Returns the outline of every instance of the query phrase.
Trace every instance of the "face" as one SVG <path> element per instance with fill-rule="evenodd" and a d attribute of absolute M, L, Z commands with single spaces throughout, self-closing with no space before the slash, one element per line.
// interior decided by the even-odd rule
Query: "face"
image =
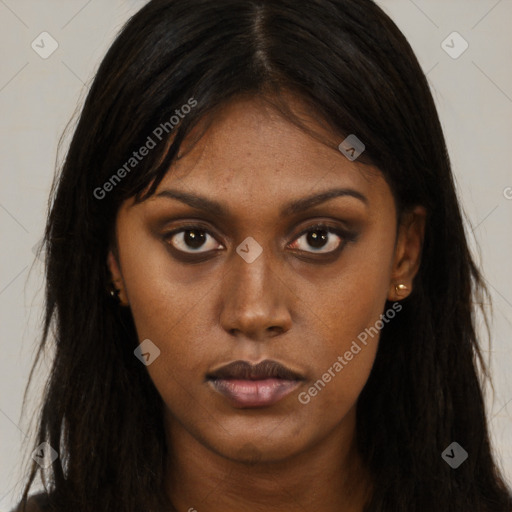
<path fill-rule="evenodd" d="M 395 292 L 397 282 L 411 287 L 418 264 L 422 233 L 419 210 L 401 227 L 397 238 L 396 211 L 391 191 L 378 169 L 368 169 L 307 135 L 256 99 L 234 102 L 224 109 L 194 148 L 174 164 L 152 197 L 138 206 L 128 199 L 118 211 L 116 230 L 118 260 L 109 253 L 109 266 L 124 303 L 131 309 L 140 341 L 149 339 L 161 352 L 146 368 L 166 406 L 166 424 L 171 436 L 180 431 L 217 454 L 240 461 L 253 456 L 255 446 L 262 460 L 280 460 L 305 451 L 353 424 L 355 405 L 372 369 L 378 343 L 378 334 L 386 299 L 398 300 L 409 292 Z M 228 363 L 240 360 L 252 365 L 265 360 L 275 361 L 294 373 L 297 379 L 261 378 L 259 384 L 234 376 L 213 380 L 207 378 Z M 339 190 L 326 199 L 323 193 Z"/>

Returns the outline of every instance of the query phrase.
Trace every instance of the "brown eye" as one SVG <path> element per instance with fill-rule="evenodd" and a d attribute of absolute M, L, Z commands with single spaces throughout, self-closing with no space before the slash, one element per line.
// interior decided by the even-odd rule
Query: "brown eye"
<path fill-rule="evenodd" d="M 203 228 L 193 227 L 189 228 L 177 230 L 166 236 L 166 240 L 177 250 L 190 254 L 202 254 L 214 250 L 220 246 L 222 247 L 208 231 Z"/>
<path fill-rule="evenodd" d="M 310 228 L 299 236 L 293 243 L 291 246 L 292 249 L 296 249 L 307 252 L 325 254 L 336 251 L 344 241 L 344 238 L 339 230 L 327 226 L 319 225 Z"/>

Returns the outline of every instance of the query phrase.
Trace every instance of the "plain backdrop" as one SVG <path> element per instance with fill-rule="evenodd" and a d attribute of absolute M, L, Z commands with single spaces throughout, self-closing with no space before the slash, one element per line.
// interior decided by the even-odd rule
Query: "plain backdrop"
<path fill-rule="evenodd" d="M 0 218 L 0 348 L 0 511 L 8 511 L 16 502 L 21 491 L 22 471 L 30 458 L 33 442 L 30 426 L 43 391 L 51 354 L 43 361 L 32 387 L 25 416 L 21 417 L 22 399 L 41 325 L 43 280 L 41 262 L 35 259 L 33 249 L 42 237 L 50 185 L 55 171 L 57 143 L 65 127 L 82 103 L 98 64 L 121 26 L 146 1 L 135 0 L 0 0 L 0 153 L 1 157 Z M 494 299 L 492 351 L 484 344 L 485 354 L 491 364 L 496 394 L 488 393 L 489 421 L 497 456 L 510 483 L 512 479 L 512 374 L 509 370 L 512 353 L 512 266 L 512 178 L 510 152 L 512 141 L 512 0 L 379 0 L 380 4 L 409 39 L 429 80 L 445 133 L 462 204 L 467 216 L 467 233 Z M 45 37 L 44 52 L 57 43 L 57 48 L 46 60 L 32 47 Z"/>

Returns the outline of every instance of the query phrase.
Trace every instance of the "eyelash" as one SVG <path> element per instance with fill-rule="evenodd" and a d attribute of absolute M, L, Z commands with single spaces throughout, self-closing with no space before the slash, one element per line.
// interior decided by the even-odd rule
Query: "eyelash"
<path fill-rule="evenodd" d="M 329 234 L 336 234 L 341 240 L 335 249 L 324 253 L 312 251 L 303 251 L 299 249 L 294 250 L 312 255 L 317 255 L 325 257 L 331 257 L 340 253 L 348 242 L 354 242 L 357 238 L 357 234 L 353 232 L 336 227 L 333 227 L 323 223 L 317 223 L 304 230 L 295 237 L 294 242 L 311 232 L 320 231 L 325 231 Z M 167 233 L 163 237 L 165 242 L 169 245 L 171 250 L 183 257 L 190 257 L 195 258 L 207 255 L 212 251 L 198 252 L 189 252 L 183 251 L 171 245 L 171 241 L 177 234 L 189 231 L 198 231 L 206 234 L 215 239 L 215 235 L 207 228 L 196 224 L 184 225 Z"/>

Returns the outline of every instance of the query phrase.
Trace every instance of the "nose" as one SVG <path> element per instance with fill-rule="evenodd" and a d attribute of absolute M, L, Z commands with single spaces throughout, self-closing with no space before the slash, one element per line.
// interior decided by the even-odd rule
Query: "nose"
<path fill-rule="evenodd" d="M 244 337 L 260 341 L 285 333 L 291 328 L 292 320 L 289 308 L 290 300 L 293 296 L 290 288 L 279 274 L 279 270 L 272 261 L 270 250 L 264 250 L 257 259 L 249 263 L 235 252 L 232 257 L 231 266 L 224 278 L 221 292 L 223 299 L 220 320 L 222 326 L 230 335 Z"/>

